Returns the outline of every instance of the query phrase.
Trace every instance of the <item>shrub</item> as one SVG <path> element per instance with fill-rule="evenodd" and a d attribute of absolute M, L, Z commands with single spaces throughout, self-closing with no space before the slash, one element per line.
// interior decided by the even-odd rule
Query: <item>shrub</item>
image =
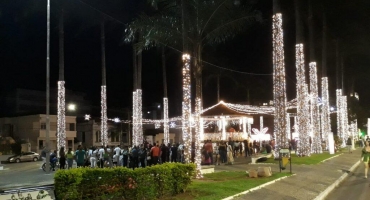
<path fill-rule="evenodd" d="M 167 163 L 165 164 L 142 168 L 138 168 L 134 170 L 122 167 L 110 168 L 79 168 L 67 170 L 58 170 L 55 175 L 55 191 L 57 199 L 123 199 L 157 199 L 163 196 L 174 195 L 179 193 L 185 191 L 190 184 L 195 172 L 195 164 Z"/>

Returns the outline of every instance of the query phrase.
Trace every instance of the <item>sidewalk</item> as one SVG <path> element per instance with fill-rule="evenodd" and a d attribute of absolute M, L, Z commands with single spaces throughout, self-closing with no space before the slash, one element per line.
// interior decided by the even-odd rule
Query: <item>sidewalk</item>
<path fill-rule="evenodd" d="M 301 200 L 311 200 L 321 195 L 319 199 L 323 199 L 327 194 L 323 195 L 322 192 L 326 192 L 331 189 L 325 190 L 328 188 L 341 177 L 342 179 L 344 174 L 348 173 L 350 168 L 360 160 L 361 149 L 359 148 L 354 150 L 352 154 L 346 152 L 336 157 L 316 165 L 295 165 L 293 159 L 292 167 L 292 171 L 295 175 L 277 182 L 255 191 L 233 198 L 236 200 L 261 199 L 266 200 L 271 199 L 275 200 L 279 199 L 290 200 L 296 199 Z M 215 167 L 215 172 L 222 171 L 246 171 L 250 169 L 255 169 L 259 167 L 264 167 L 271 166 L 273 173 L 278 173 L 279 169 L 277 164 L 245 164 L 251 161 L 243 157 L 237 159 L 234 165 L 220 165 Z M 288 168 L 282 172 L 289 172 L 289 168 Z"/>

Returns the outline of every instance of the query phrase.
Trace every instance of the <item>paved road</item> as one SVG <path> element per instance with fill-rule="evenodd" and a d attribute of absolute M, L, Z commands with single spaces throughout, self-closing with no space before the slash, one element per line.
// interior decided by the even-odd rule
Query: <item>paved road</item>
<path fill-rule="evenodd" d="M 41 168 L 43 162 L 39 161 L 37 162 L 27 162 L 7 164 L 1 164 L 4 166 L 4 170 L 0 170 L 0 189 L 4 189 L 17 187 L 32 186 L 51 184 L 53 183 L 53 177 L 54 171 L 48 174 L 44 172 Z"/>
<path fill-rule="evenodd" d="M 327 200 L 350 200 L 348 199 L 355 200 L 366 200 L 370 199 L 370 179 L 369 174 L 367 179 L 364 178 L 364 166 L 361 162 L 358 168 L 355 170 L 353 174 L 351 174 L 335 189 L 332 192 L 326 199 Z"/>

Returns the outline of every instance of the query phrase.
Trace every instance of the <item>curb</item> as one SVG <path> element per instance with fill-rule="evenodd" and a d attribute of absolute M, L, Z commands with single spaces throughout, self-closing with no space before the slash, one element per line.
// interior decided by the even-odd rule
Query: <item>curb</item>
<path fill-rule="evenodd" d="M 337 187 L 349 174 L 350 173 L 346 173 L 344 174 L 338 178 L 335 182 L 328 187 L 315 198 L 314 200 L 321 200 L 328 196 L 328 194 L 334 190 L 336 186 Z M 359 165 L 361 161 L 360 160 L 356 162 L 349 170 L 349 172 L 351 172 Z"/>
<path fill-rule="evenodd" d="M 339 154 L 334 156 L 326 159 L 320 162 L 321 163 L 325 162 L 329 160 L 339 156 L 344 154 L 342 153 Z"/>
<path fill-rule="evenodd" d="M 287 176 L 279 178 L 269 182 L 263 184 L 258 186 L 242 192 L 234 195 L 232 196 L 227 197 L 221 200 L 229 200 L 233 199 L 233 198 L 241 195 L 246 194 L 253 191 L 260 189 L 276 182 L 295 175 L 297 174 L 292 174 L 291 176 Z"/>

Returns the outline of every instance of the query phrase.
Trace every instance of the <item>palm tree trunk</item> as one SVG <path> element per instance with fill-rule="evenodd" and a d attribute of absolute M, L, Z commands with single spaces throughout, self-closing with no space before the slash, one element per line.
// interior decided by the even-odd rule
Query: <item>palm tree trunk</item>
<path fill-rule="evenodd" d="M 101 30 L 101 53 L 102 69 L 102 85 L 105 86 L 106 86 L 106 69 L 105 52 L 105 32 L 104 19 L 102 19 L 101 22 L 100 26 Z"/>
<path fill-rule="evenodd" d="M 326 15 L 324 11 L 323 13 L 323 25 L 322 42 L 322 77 L 326 77 L 327 75 L 327 30 L 326 19 Z"/>
<path fill-rule="evenodd" d="M 217 99 L 219 103 L 220 101 L 220 74 L 218 74 L 217 77 Z"/>
<path fill-rule="evenodd" d="M 201 44 L 199 44 L 195 47 L 194 54 L 194 75 L 196 83 L 196 98 L 198 98 L 202 99 L 202 67 L 201 50 Z"/>
<path fill-rule="evenodd" d="M 165 52 L 165 48 L 163 45 L 161 50 L 162 58 L 162 71 L 163 75 L 162 79 L 163 78 L 164 96 L 166 99 L 167 95 L 167 86 L 166 71 L 166 61 Z"/>
<path fill-rule="evenodd" d="M 136 91 L 137 87 L 137 58 L 136 60 L 137 56 L 137 53 L 133 44 L 133 90 Z"/>
<path fill-rule="evenodd" d="M 59 19 L 59 81 L 64 81 L 64 11 L 62 7 L 61 9 Z"/>
<path fill-rule="evenodd" d="M 137 67 L 138 68 L 137 71 L 137 89 L 142 89 L 142 80 L 141 82 L 142 74 L 142 52 L 141 50 L 138 54 Z"/>
<path fill-rule="evenodd" d="M 108 145 L 107 120 L 107 105 L 106 86 L 106 71 L 105 52 L 105 35 L 104 18 L 102 18 L 100 26 L 101 30 L 101 50 L 102 70 L 102 77 L 101 96 L 101 133 L 102 143 L 103 147 Z"/>
<path fill-rule="evenodd" d="M 313 15 L 312 4 L 312 0 L 310 0 L 309 3 L 309 19 L 308 17 L 309 25 L 309 31 L 310 51 L 310 59 L 313 63 L 315 60 L 315 55 L 314 38 L 314 26 Z"/>

